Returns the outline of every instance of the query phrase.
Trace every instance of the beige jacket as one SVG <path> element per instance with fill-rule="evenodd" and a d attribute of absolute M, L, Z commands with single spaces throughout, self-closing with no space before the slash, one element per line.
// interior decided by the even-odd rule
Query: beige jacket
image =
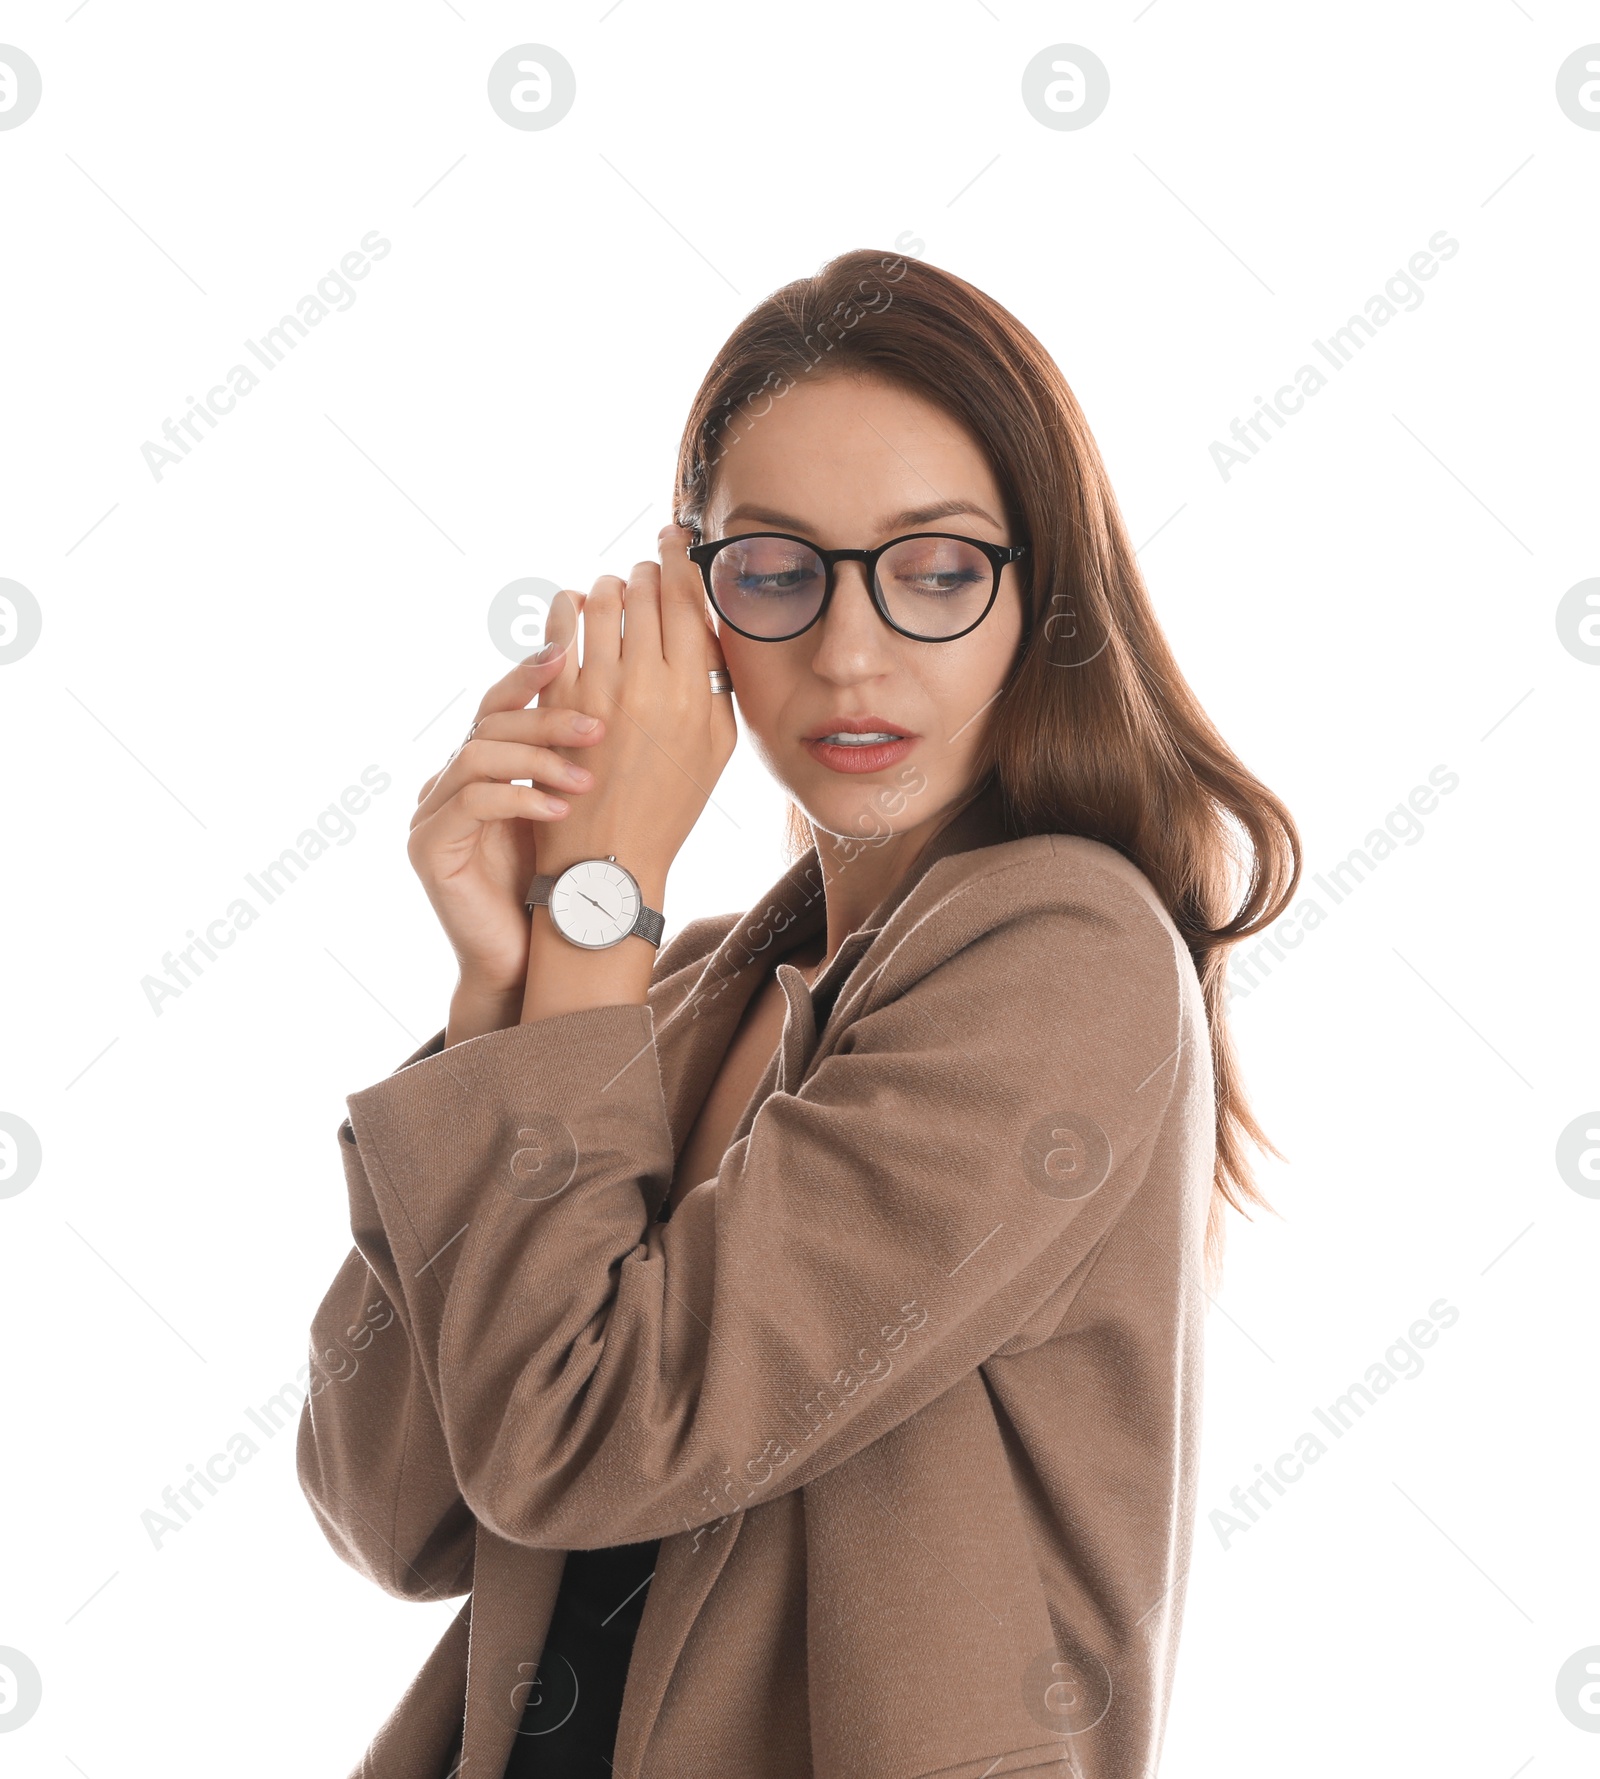
<path fill-rule="evenodd" d="M 1006 842 L 981 801 L 959 812 L 811 988 L 790 963 L 775 967 L 788 1002 L 780 1046 L 717 1171 L 657 1222 L 675 1162 L 745 1005 L 778 957 L 825 924 L 816 850 L 787 869 L 747 915 L 693 919 L 659 954 L 647 1005 L 606 1005 L 492 1033 L 441 1052 L 442 1032 L 385 1080 L 351 1096 L 341 1135 L 355 1243 L 312 1323 L 313 1376 L 299 1431 L 299 1478 L 335 1551 L 390 1594 L 415 1601 L 471 1595 L 353 1772 L 365 1779 L 443 1779 L 461 1750 L 464 1779 L 500 1779 L 536 1669 L 567 1550 L 663 1539 L 631 1660 L 614 1764 L 618 1779 L 980 1779 L 1045 1771 L 1117 1779 L 1156 1774 L 1191 1547 L 1203 1324 L 1202 1249 L 1214 1154 L 1213 1091 L 1203 1000 L 1187 948 L 1143 873 L 1105 844 L 1052 834 Z"/>

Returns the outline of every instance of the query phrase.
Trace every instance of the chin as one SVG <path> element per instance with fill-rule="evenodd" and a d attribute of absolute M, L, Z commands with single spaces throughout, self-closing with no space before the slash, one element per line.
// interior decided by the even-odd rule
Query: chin
<path fill-rule="evenodd" d="M 933 815 L 938 807 L 933 789 L 921 774 L 904 774 L 899 768 L 880 775 L 867 775 L 852 783 L 818 785 L 810 775 L 803 787 L 791 786 L 789 794 L 821 834 L 879 845 L 923 823 Z"/>

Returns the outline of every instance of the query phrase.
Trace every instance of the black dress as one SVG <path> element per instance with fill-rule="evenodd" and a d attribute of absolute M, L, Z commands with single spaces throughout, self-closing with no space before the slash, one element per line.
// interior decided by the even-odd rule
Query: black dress
<path fill-rule="evenodd" d="M 661 1541 L 568 1552 L 545 1644 L 504 1773 L 504 1779 L 610 1779 L 618 1723 L 629 1662 Z"/>

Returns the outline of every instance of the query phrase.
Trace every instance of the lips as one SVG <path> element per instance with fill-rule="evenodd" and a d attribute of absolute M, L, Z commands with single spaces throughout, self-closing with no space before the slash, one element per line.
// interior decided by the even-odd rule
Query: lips
<path fill-rule="evenodd" d="M 872 735 L 897 739 L 911 739 L 913 734 L 899 725 L 872 713 L 829 719 L 813 727 L 802 739 L 809 743 L 838 735 Z"/>
<path fill-rule="evenodd" d="M 802 744 L 810 756 L 833 771 L 843 774 L 862 774 L 880 771 L 903 760 L 917 744 L 917 737 L 900 732 L 897 727 L 888 728 L 854 729 L 845 725 L 837 725 L 822 736 L 805 738 Z M 827 739 L 828 735 L 838 734 L 860 735 L 862 740 L 840 741 Z M 892 739 L 865 739 L 871 735 L 880 736 L 887 733 Z"/>

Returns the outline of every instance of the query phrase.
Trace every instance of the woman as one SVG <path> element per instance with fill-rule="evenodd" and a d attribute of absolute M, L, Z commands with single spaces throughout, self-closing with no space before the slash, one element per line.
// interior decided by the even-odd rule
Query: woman
<path fill-rule="evenodd" d="M 1223 1205 L 1255 1202 L 1242 1139 L 1265 1143 L 1241 1093 L 1225 1030 L 1224 951 L 1284 908 L 1300 873 L 1294 824 L 1210 727 L 1162 640 L 1087 425 L 1039 341 L 983 293 L 934 267 L 856 251 L 774 294 L 737 327 L 693 405 L 659 557 L 565 602 L 556 640 L 489 690 L 467 742 L 423 789 L 408 850 L 460 963 L 446 1028 L 383 1082 L 351 1096 L 342 1136 L 355 1245 L 317 1314 L 299 1467 L 310 1502 L 339 1553 L 399 1598 L 471 1597 L 356 1770 L 371 1779 L 583 1774 L 710 1779 L 968 1779 L 1060 1767 L 1105 1779 L 1155 1773 L 1180 1619 L 1193 1513 L 1204 1293 L 1219 1261 Z M 694 919 L 656 953 L 666 876 L 735 746 L 733 704 L 790 800 L 795 859 L 747 915 Z"/>

